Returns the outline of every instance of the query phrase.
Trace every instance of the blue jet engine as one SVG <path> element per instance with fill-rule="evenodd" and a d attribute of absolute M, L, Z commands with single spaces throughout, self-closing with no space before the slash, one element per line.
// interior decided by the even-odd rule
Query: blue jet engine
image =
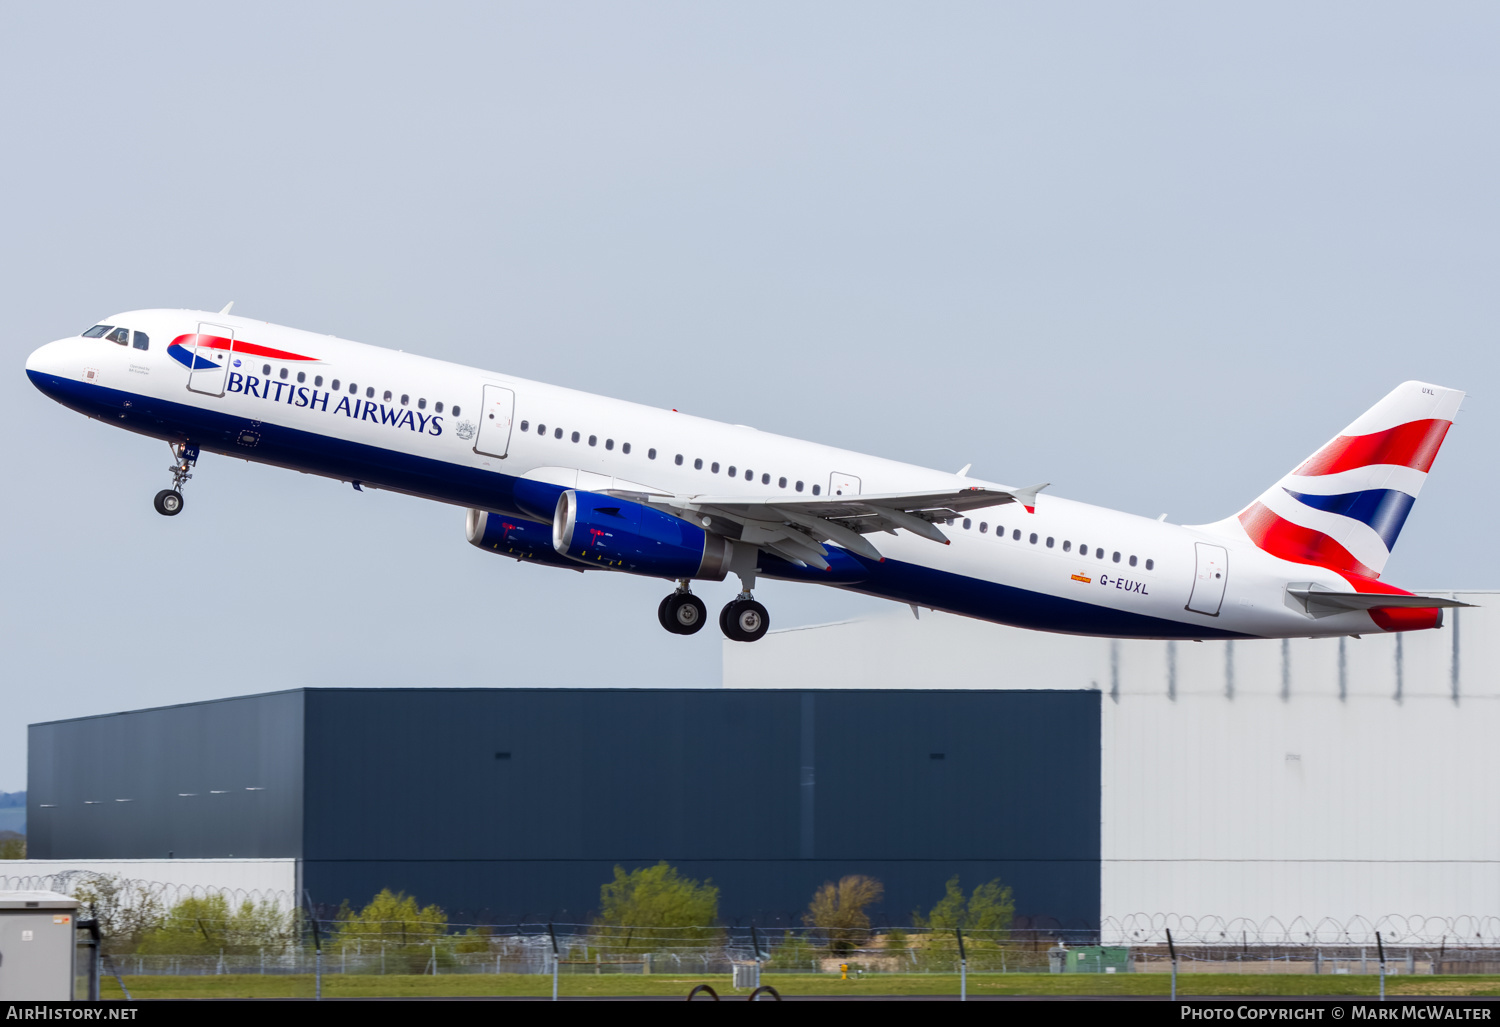
<path fill-rule="evenodd" d="M 592 492 L 569 490 L 559 495 L 552 527 L 552 543 L 555 551 L 584 565 L 662 578 L 724 580 L 729 568 L 731 548 L 726 538 L 708 533 L 694 523 L 645 505 Z"/>

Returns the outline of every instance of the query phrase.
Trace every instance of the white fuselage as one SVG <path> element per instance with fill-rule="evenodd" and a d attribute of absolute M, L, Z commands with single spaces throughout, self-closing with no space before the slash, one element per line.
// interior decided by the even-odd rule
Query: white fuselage
<path fill-rule="evenodd" d="M 145 350 L 99 338 L 60 339 L 33 352 L 26 369 L 40 389 L 70 407 L 130 430 L 176 442 L 189 439 L 204 449 L 515 517 L 508 484 L 521 477 L 576 489 L 637 488 L 678 495 L 811 497 L 845 488 L 868 495 L 998 484 L 475 368 L 228 315 L 176 310 L 145 310 L 118 315 L 107 322 L 150 337 Z M 979 510 L 942 525 L 950 546 L 903 532 L 873 536 L 887 562 L 847 587 L 926 607 L 1063 632 L 1181 638 L 1339 635 L 1380 630 L 1363 611 L 1313 617 L 1286 596 L 1287 583 L 1312 583 L 1347 590 L 1335 572 L 1274 558 L 1243 539 L 1044 495 L 1030 514 L 1015 503 Z M 174 339 L 212 331 L 204 325 L 231 329 L 236 341 L 221 395 L 212 394 L 212 380 L 189 389 L 192 363 L 167 351 Z M 514 391 L 514 425 L 502 457 L 476 450 L 486 384 Z M 1213 614 L 1187 609 L 1200 567 L 1199 542 L 1227 551 L 1222 600 Z M 1133 626 L 1121 629 L 1104 612 L 1127 613 Z"/>

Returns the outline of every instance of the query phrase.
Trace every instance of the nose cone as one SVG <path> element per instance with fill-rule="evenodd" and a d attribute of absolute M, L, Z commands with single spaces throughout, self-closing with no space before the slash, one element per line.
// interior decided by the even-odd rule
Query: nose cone
<path fill-rule="evenodd" d="M 26 370 L 35 382 L 38 375 L 61 375 L 67 373 L 66 351 L 71 347 L 72 339 L 54 341 L 42 346 L 32 352 L 26 362 Z"/>

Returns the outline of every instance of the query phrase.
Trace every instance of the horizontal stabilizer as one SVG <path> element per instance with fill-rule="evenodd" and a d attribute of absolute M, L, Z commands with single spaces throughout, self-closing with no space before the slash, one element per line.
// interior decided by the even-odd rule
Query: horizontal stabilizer
<path fill-rule="evenodd" d="M 1425 609 L 1469 607 L 1473 605 L 1452 599 L 1406 594 L 1340 592 L 1313 584 L 1303 585 L 1288 585 L 1287 592 L 1307 606 L 1310 612 L 1365 611 L 1381 608 Z"/>

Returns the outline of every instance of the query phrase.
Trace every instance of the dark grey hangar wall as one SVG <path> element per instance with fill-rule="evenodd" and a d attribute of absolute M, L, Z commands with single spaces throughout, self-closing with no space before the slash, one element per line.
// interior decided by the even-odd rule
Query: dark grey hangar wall
<path fill-rule="evenodd" d="M 474 918 L 578 922 L 590 915 L 616 863 L 629 868 L 664 860 L 719 885 L 724 919 L 768 925 L 796 918 L 819 883 L 850 873 L 874 874 L 887 886 L 882 915 L 896 922 L 935 902 L 954 873 L 969 886 L 998 876 L 1014 888 L 1018 913 L 1050 926 L 1085 927 L 1097 924 L 1100 893 L 1100 694 L 1094 691 L 455 689 L 308 689 L 30 726 L 28 801 L 31 855 L 44 858 L 300 857 L 305 885 L 317 904 L 359 903 L 387 886 Z"/>

